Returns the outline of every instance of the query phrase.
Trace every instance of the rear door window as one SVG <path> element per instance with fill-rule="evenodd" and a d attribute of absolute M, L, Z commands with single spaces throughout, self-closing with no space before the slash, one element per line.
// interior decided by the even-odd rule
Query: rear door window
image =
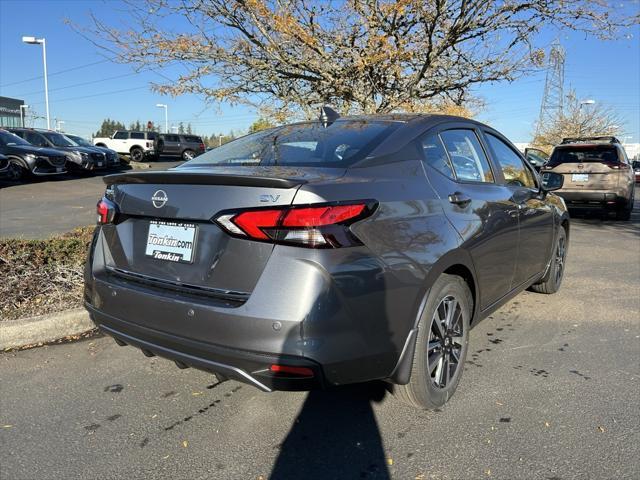
<path fill-rule="evenodd" d="M 420 140 L 420 144 L 424 157 L 423 162 L 427 165 L 448 177 L 452 179 L 456 179 L 446 151 L 440 139 L 436 133 L 432 133 L 425 136 Z"/>
<path fill-rule="evenodd" d="M 48 146 L 48 144 L 44 138 L 40 135 L 33 132 L 26 132 L 25 137 L 26 140 L 33 145 L 37 146 L 44 147 Z"/>
<path fill-rule="evenodd" d="M 145 134 L 142 132 L 131 132 L 130 134 L 130 138 L 133 139 L 145 139 Z"/>
<path fill-rule="evenodd" d="M 190 143 L 202 143 L 202 141 L 200 137 L 194 136 L 184 136 L 184 141 Z"/>
<path fill-rule="evenodd" d="M 165 142 L 175 143 L 179 143 L 180 142 L 180 138 L 178 135 L 174 135 L 168 134 L 169 135 L 165 135 L 164 138 Z"/>
<path fill-rule="evenodd" d="M 486 138 L 490 148 L 494 154 L 494 158 L 500 166 L 505 180 L 508 185 L 520 186 L 530 188 L 535 188 L 535 181 L 533 176 L 520 157 L 505 143 L 501 139 L 489 133 L 486 133 Z"/>
<path fill-rule="evenodd" d="M 463 129 L 442 131 L 440 135 L 447 151 L 457 178 L 458 180 L 476 182 L 483 182 L 490 183 L 494 182 L 494 177 L 487 158 L 483 150 L 476 134 L 473 130 Z"/>

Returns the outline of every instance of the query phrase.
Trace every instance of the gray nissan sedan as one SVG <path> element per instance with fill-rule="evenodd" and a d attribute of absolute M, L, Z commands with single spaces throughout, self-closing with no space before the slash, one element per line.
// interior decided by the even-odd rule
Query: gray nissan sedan
<path fill-rule="evenodd" d="M 551 192 L 562 187 L 563 177 L 550 172 L 541 178 L 511 143 L 496 130 L 472 120 L 442 115 L 382 115 L 341 117 L 325 106 L 318 121 L 292 124 L 248 135 L 210 151 L 170 171 L 136 172 L 105 177 L 106 193 L 97 205 L 98 224 L 86 266 L 84 300 L 94 322 L 119 344 L 137 346 L 145 355 L 171 358 L 180 368 L 194 367 L 214 373 L 220 380 L 235 379 L 265 391 L 311 389 L 383 379 L 398 398 L 418 408 L 439 408 L 450 398 L 459 383 L 468 349 L 469 329 L 525 289 L 547 294 L 557 292 L 562 280 L 569 236 L 569 218 L 563 200 Z"/>

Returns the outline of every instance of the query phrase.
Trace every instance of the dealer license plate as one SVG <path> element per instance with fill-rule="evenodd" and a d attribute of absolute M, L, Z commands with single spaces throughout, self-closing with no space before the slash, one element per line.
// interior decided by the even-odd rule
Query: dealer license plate
<path fill-rule="evenodd" d="M 196 225 L 161 221 L 151 221 L 149 225 L 145 254 L 156 259 L 174 262 L 187 263 L 192 263 L 195 250 L 195 242 L 197 229 Z"/>

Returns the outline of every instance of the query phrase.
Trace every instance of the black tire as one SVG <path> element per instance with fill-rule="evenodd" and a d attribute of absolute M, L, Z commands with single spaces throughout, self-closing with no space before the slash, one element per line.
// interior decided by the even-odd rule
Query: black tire
<path fill-rule="evenodd" d="M 194 158 L 195 158 L 196 154 L 193 150 L 188 149 L 183 151 L 181 156 L 183 161 L 188 161 Z"/>
<path fill-rule="evenodd" d="M 632 195 L 626 205 L 622 208 L 616 211 L 616 220 L 629 221 L 631 218 L 634 202 L 634 195 Z"/>
<path fill-rule="evenodd" d="M 464 367 L 468 347 L 469 329 L 473 308 L 473 301 L 471 293 L 465 281 L 460 277 L 446 274 L 442 274 L 430 290 L 424 311 L 419 321 L 416 344 L 409 383 L 405 385 L 395 385 L 392 394 L 405 403 L 419 409 L 435 409 L 441 407 L 451 398 L 459 383 Z"/>
<path fill-rule="evenodd" d="M 566 260 L 567 246 L 567 237 L 565 229 L 562 226 L 559 230 L 550 265 L 545 275 L 541 281 L 531 286 L 530 289 L 536 293 L 551 294 L 556 293 L 559 289 L 563 279 Z"/>
<path fill-rule="evenodd" d="M 6 178 L 13 181 L 19 181 L 23 179 L 27 176 L 28 171 L 22 164 L 15 160 L 9 160 L 9 163 L 7 171 L 5 175 Z"/>
<path fill-rule="evenodd" d="M 140 162 L 144 159 L 144 153 L 141 147 L 133 147 L 130 151 L 130 155 L 131 161 Z"/>

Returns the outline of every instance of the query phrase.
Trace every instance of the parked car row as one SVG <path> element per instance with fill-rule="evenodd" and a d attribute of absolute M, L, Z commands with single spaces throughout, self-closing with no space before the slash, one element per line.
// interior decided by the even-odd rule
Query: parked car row
<path fill-rule="evenodd" d="M 186 162 L 205 152 L 205 145 L 201 137 L 189 134 L 160 134 L 156 132 L 128 131 L 120 130 L 113 133 L 112 137 L 97 137 L 93 139 L 93 145 L 114 150 L 119 154 L 130 156 L 131 160 L 139 162 L 145 160 L 157 160 L 160 156 L 180 158 Z"/>
<path fill-rule="evenodd" d="M 109 149 L 103 149 L 92 146 L 88 141 L 76 136 L 69 136 L 55 131 L 25 128 L 0 129 L 0 153 L 7 157 L 7 164 L 5 169 L 0 170 L 4 176 L 14 180 L 19 180 L 29 174 L 39 176 L 64 174 L 68 172 L 91 171 L 116 167 L 120 165 L 120 160 L 117 152 Z"/>

